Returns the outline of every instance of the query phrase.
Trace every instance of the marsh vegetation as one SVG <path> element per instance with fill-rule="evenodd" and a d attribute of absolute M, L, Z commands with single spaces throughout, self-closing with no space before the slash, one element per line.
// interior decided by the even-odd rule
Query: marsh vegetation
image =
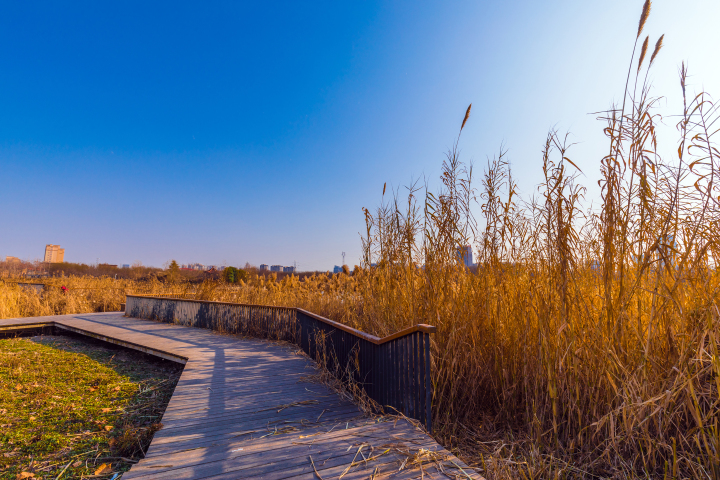
<path fill-rule="evenodd" d="M 366 209 L 362 264 L 349 273 L 282 278 L 254 276 L 234 286 L 212 281 L 195 287 L 123 283 L 118 293 L 103 293 L 114 306 L 134 287 L 149 293 L 183 292 L 199 299 L 301 307 L 382 337 L 419 322 L 438 326 L 433 345 L 434 419 L 436 437 L 491 478 L 720 478 L 720 432 L 718 424 L 720 397 L 720 275 L 718 271 L 720 219 L 720 153 L 714 139 L 718 131 L 718 110 L 708 93 L 692 94 L 687 88 L 685 64 L 680 67 L 678 85 L 684 108 L 675 115 L 678 136 L 675 145 L 660 145 L 656 133 L 658 97 L 653 95 L 647 73 L 662 48 L 663 39 L 643 38 L 642 31 L 650 13 L 650 2 L 644 3 L 622 103 L 599 114 L 608 148 L 598 154 L 601 199 L 590 208 L 567 136 L 550 130 L 536 168 L 543 178 L 534 197 L 522 199 L 504 153 L 491 159 L 480 175 L 459 157 L 460 135 L 442 165 L 441 187 L 436 192 L 417 184 L 384 195 L 378 209 Z M 0 317 L 97 309 L 98 301 L 49 296 L 46 303 L 15 287 L 0 286 Z M 477 268 L 465 268 L 458 259 L 458 246 L 471 245 L 478 255 Z M 469 107 L 460 130 L 470 119 Z"/>

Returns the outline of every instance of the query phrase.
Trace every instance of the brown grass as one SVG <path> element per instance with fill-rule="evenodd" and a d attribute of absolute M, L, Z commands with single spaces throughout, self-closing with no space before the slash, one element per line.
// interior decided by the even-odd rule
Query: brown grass
<path fill-rule="evenodd" d="M 108 277 L 70 276 L 27 280 L 20 278 L 8 278 L 0 281 L 0 319 L 9 318 L 111 311 L 119 311 L 121 303 L 125 302 L 125 295 L 129 293 L 139 293 L 156 294 L 183 291 L 192 287 L 162 283 L 154 278 L 148 281 L 138 281 L 126 279 L 115 279 Z M 45 290 L 40 292 L 18 285 L 18 282 L 42 283 L 46 285 Z M 63 291 L 63 285 L 67 290 Z"/>

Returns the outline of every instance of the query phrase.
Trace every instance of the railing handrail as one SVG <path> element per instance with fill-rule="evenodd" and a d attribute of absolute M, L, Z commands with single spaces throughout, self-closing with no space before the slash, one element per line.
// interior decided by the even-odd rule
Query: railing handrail
<path fill-rule="evenodd" d="M 198 303 L 208 303 L 222 305 L 257 307 L 276 309 L 299 311 L 317 320 L 349 333 L 378 345 L 380 345 L 398 338 L 417 332 L 432 333 L 436 333 L 436 327 L 425 324 L 417 324 L 385 337 L 378 337 L 361 331 L 348 326 L 297 307 L 290 307 L 229 302 L 212 301 L 208 300 L 187 299 L 176 297 L 168 297 L 163 294 L 152 295 L 152 294 L 143 295 L 133 294 L 127 294 L 126 297 L 149 298 L 162 298 L 168 300 L 177 300 Z"/>
<path fill-rule="evenodd" d="M 157 319 L 166 322 L 276 340 L 286 340 L 295 343 L 314 360 L 321 362 L 332 373 L 342 379 L 348 379 L 367 393 L 369 397 L 383 407 L 388 406 L 424 423 L 428 431 L 432 429 L 431 333 L 436 333 L 436 327 L 423 324 L 416 325 L 382 338 L 364 332 L 297 307 L 289 307 L 212 301 L 148 294 L 127 294 L 126 314 L 140 318 Z"/>
<path fill-rule="evenodd" d="M 436 332 L 436 327 L 434 326 L 423 324 L 417 324 L 382 338 L 366 333 L 343 324 L 329 319 L 297 307 L 290 307 L 315 319 L 354 335 L 369 341 L 377 345 L 380 345 L 389 341 L 411 334 L 415 332 L 434 333 Z M 237 305 L 245 305 L 243 304 L 234 304 Z"/>
<path fill-rule="evenodd" d="M 169 300 L 178 300 L 197 303 L 208 303 L 222 305 L 244 306 L 253 307 L 259 307 L 275 309 L 291 310 L 295 308 L 293 307 L 273 306 L 269 305 L 249 304 L 245 304 L 229 302 L 225 302 L 206 300 L 191 299 L 176 297 L 165 296 L 165 294 L 126 294 L 126 297 L 149 298 L 161 298 Z"/>

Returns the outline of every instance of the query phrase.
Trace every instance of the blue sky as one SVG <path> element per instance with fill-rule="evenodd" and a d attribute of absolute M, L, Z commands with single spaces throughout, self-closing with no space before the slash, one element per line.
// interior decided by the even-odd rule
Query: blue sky
<path fill-rule="evenodd" d="M 211 264 L 298 264 L 300 269 L 331 269 L 346 251 L 348 265 L 359 263 L 363 208 L 378 205 L 384 182 L 396 188 L 423 177 L 435 185 L 445 153 L 455 139 L 467 105 L 473 103 L 472 115 L 461 138 L 462 156 L 478 168 L 504 144 L 524 196 L 532 195 L 541 171 L 540 149 L 548 129 L 570 130 L 576 143 L 570 157 L 584 170 L 589 200 L 595 195 L 599 161 L 606 149 L 600 123 L 587 113 L 605 109 L 620 98 L 643 1 L 551 2 L 137 2 L 5 3 L 0 9 L 0 242 L 0 256 L 11 255 L 31 260 L 41 257 L 46 242 L 66 247 L 66 261 L 161 265 L 170 260 Z M 650 74 L 666 115 L 676 113 L 680 101 L 676 69 L 684 59 L 690 66 L 692 87 L 720 95 L 720 64 L 718 60 L 720 2 L 713 0 L 656 0 L 645 32 L 652 43 L 665 32 L 665 47 Z M 668 152 L 675 151 L 674 120 L 667 116 L 660 147 Z"/>

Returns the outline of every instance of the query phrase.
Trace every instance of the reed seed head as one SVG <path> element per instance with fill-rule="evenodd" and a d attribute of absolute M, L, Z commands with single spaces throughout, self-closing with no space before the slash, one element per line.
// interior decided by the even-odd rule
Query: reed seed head
<path fill-rule="evenodd" d="M 645 57 L 647 52 L 649 40 L 649 36 L 646 36 L 642 46 L 641 53 L 638 64 L 637 70 L 638 74 L 640 70 Z"/>
<path fill-rule="evenodd" d="M 656 43 L 652 56 L 651 57 L 650 64 L 651 66 L 655 59 L 663 45 L 664 33 L 658 40 Z"/>
<path fill-rule="evenodd" d="M 470 104 L 467 109 L 464 119 L 462 123 L 460 131 L 463 129 L 469 117 L 472 105 L 473 104 Z"/>
<path fill-rule="evenodd" d="M 651 0 L 646 0 L 644 4 L 639 23 L 639 25 L 636 39 L 637 37 L 638 39 L 640 35 L 649 16 L 651 9 Z"/>

